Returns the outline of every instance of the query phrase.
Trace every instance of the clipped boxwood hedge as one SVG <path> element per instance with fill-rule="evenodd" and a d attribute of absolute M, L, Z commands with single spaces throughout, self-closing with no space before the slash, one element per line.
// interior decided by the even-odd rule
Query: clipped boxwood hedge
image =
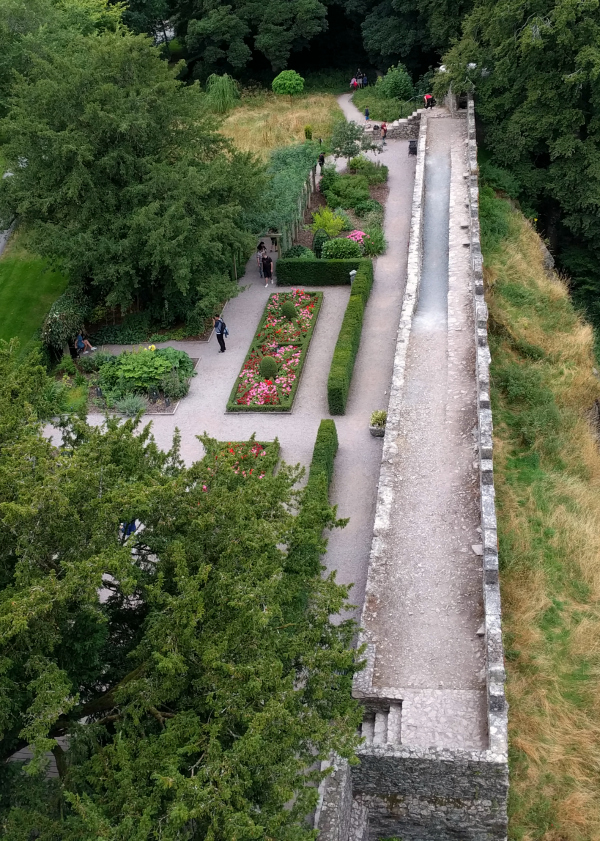
<path fill-rule="evenodd" d="M 317 575 L 321 568 L 321 557 L 326 549 L 326 542 L 323 538 L 323 530 L 332 525 L 332 513 L 329 501 L 329 487 L 333 473 L 334 461 L 338 446 L 338 441 L 335 423 L 332 419 L 321 420 L 315 443 L 307 484 L 304 490 L 297 520 L 298 532 L 301 538 L 298 542 L 292 537 L 287 556 L 286 567 L 289 571 L 302 576 Z"/>
<path fill-rule="evenodd" d="M 350 285 L 349 271 L 362 269 L 368 273 L 373 274 L 373 268 L 371 260 L 367 258 L 355 258 L 334 260 L 318 259 L 312 260 L 282 258 L 277 261 L 276 268 L 278 286 L 319 286 Z"/>
<path fill-rule="evenodd" d="M 329 410 L 332 415 L 344 415 L 356 357 L 360 343 L 364 311 L 371 291 L 373 280 L 372 265 L 370 271 L 361 269 L 356 276 L 335 348 L 329 373 L 328 382 L 328 400 Z"/>

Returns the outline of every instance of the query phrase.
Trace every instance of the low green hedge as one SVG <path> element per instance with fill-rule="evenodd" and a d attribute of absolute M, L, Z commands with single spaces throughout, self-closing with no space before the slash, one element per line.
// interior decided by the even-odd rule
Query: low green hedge
<path fill-rule="evenodd" d="M 276 265 L 277 282 L 278 286 L 319 286 L 350 285 L 349 271 L 361 269 L 373 276 L 373 268 L 371 260 L 367 258 L 357 258 L 333 260 L 318 259 L 310 260 L 296 258 L 292 259 L 280 258 Z"/>
<path fill-rule="evenodd" d="M 310 467 L 308 481 L 303 493 L 300 508 L 296 522 L 298 537 L 293 536 L 290 542 L 286 565 L 288 571 L 304 576 L 310 576 L 318 574 L 321 568 L 321 557 L 326 551 L 327 542 L 323 537 L 323 529 L 332 527 L 335 522 L 334 511 L 330 505 L 328 492 L 333 472 L 335 456 L 338 448 L 337 433 L 334 420 L 326 419 L 321 421 L 317 435 Z"/>
<path fill-rule="evenodd" d="M 338 448 L 338 440 L 335 422 L 331 419 L 325 419 L 321 421 L 317 435 L 310 467 L 307 487 L 311 485 L 317 475 L 326 475 L 328 487 L 333 477 L 334 461 Z"/>
<path fill-rule="evenodd" d="M 355 279 L 333 355 L 328 380 L 328 400 L 329 410 L 332 415 L 344 415 L 356 357 L 360 343 L 364 311 L 371 291 L 373 280 L 372 266 L 370 271 L 359 271 Z"/>

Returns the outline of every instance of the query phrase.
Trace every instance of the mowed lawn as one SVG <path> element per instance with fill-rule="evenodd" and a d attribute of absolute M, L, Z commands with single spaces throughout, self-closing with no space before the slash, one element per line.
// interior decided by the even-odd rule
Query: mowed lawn
<path fill-rule="evenodd" d="M 11 243 L 0 261 L 0 339 L 9 340 L 14 337 L 18 337 L 22 349 L 33 340 L 52 304 L 67 286 L 67 279 L 58 272 L 49 270 L 45 261 L 19 248 Z"/>

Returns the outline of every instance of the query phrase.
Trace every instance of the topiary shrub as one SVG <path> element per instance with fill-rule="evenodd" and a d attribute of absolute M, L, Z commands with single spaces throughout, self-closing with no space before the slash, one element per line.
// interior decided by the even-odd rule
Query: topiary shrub
<path fill-rule="evenodd" d="M 289 321 L 293 320 L 297 317 L 297 313 L 296 308 L 293 302 L 287 299 L 281 306 L 281 312 L 284 317 Z"/>
<path fill-rule="evenodd" d="M 89 303 L 82 290 L 74 286 L 69 286 L 53 304 L 41 328 L 41 340 L 48 347 L 61 352 L 65 344 L 74 338 L 83 327 L 87 315 L 89 311 Z"/>
<path fill-rule="evenodd" d="M 259 363 L 259 369 L 262 377 L 266 380 L 273 380 L 277 376 L 278 368 L 277 361 L 271 356 L 264 356 Z"/>
<path fill-rule="evenodd" d="M 323 245 L 328 242 L 330 238 L 326 231 L 320 229 L 315 232 L 313 239 L 312 248 L 314 253 L 317 258 L 321 258 Z"/>
<path fill-rule="evenodd" d="M 304 131 L 305 139 L 308 140 L 312 140 L 313 134 L 311 125 L 305 125 L 304 127 Z"/>
<path fill-rule="evenodd" d="M 362 253 L 360 245 L 355 241 L 345 238 L 340 238 L 327 241 L 322 248 L 322 257 L 325 259 L 347 259 L 355 257 L 360 257 Z"/>
<path fill-rule="evenodd" d="M 315 259 L 315 255 L 313 251 L 305 246 L 301 245 L 295 245 L 282 254 L 282 258 L 285 259 L 293 258 L 304 259 Z"/>

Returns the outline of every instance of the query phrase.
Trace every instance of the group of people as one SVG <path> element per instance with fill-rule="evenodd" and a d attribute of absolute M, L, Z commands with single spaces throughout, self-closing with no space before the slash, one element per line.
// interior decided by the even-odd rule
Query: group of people
<path fill-rule="evenodd" d="M 368 80 L 367 75 L 363 73 L 360 69 L 358 69 L 356 75 L 351 79 L 350 84 L 350 88 L 354 90 L 360 88 L 364 88 L 368 87 Z"/>
<path fill-rule="evenodd" d="M 265 288 L 269 286 L 269 280 L 272 284 L 274 283 L 273 274 L 273 262 L 267 249 L 265 244 L 262 240 L 257 247 L 256 258 L 259 271 L 259 276 L 265 280 Z M 271 252 L 273 249 L 273 240 L 271 240 Z"/>

